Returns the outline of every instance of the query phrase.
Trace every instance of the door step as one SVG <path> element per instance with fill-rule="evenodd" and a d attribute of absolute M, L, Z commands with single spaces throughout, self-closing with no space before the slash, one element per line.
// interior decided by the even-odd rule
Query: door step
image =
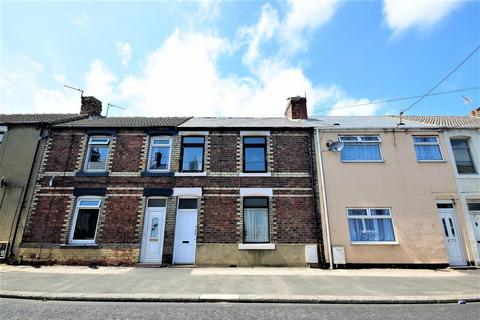
<path fill-rule="evenodd" d="M 137 266 L 135 267 L 150 268 L 159 268 L 164 267 L 167 265 L 161 264 L 144 263 L 139 263 L 135 265 Z"/>

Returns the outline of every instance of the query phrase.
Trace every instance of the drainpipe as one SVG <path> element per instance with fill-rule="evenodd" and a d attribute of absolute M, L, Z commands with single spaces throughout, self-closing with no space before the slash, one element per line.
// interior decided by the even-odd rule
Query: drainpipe
<path fill-rule="evenodd" d="M 315 128 L 316 132 L 316 143 L 317 163 L 318 161 L 317 167 L 320 171 L 320 175 L 317 175 L 318 179 L 318 184 L 321 186 L 323 199 L 322 199 L 325 216 L 326 231 L 328 252 L 329 254 L 329 269 L 333 271 L 333 258 L 331 242 L 330 230 L 328 209 L 327 202 L 327 197 L 326 193 L 324 171 L 322 157 L 322 153 L 320 141 L 320 132 L 318 128 Z"/>

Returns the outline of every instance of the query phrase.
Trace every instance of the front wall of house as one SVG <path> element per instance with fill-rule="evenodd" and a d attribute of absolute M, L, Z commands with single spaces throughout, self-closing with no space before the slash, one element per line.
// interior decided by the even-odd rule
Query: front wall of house
<path fill-rule="evenodd" d="M 333 246 L 344 247 L 347 264 L 449 264 L 443 231 L 435 202 L 445 200 L 453 200 L 460 231 L 459 237 L 466 260 L 471 260 L 471 247 L 465 245 L 465 225 L 454 178 L 449 163 L 450 159 L 447 150 L 443 133 L 438 131 L 398 131 L 394 133 L 390 131 L 340 131 L 336 132 L 324 132 L 321 138 L 322 152 L 325 174 L 325 178 L 332 243 Z M 347 208 L 390 208 L 396 243 L 384 243 L 354 244 L 351 240 L 347 215 Z M 340 161 L 340 153 L 329 152 L 326 144 L 328 140 L 336 140 L 343 135 L 380 135 L 383 162 L 352 163 Z M 438 135 L 444 161 L 432 162 L 417 162 L 412 135 Z"/>
<path fill-rule="evenodd" d="M 143 188 L 202 188 L 202 194 L 198 202 L 196 265 L 237 265 L 306 266 L 305 244 L 316 244 L 313 193 L 311 186 L 310 165 L 308 155 L 309 140 L 308 130 L 272 130 L 267 137 L 267 173 L 263 176 L 242 176 L 243 160 L 242 138 L 239 131 L 211 130 L 205 138 L 204 166 L 207 176 L 178 176 L 181 154 L 181 135 L 172 135 L 170 173 L 152 176 L 145 173 L 147 167 L 150 137 L 145 131 L 118 129 L 110 133 L 110 146 L 106 172 L 103 176 L 84 175 L 83 171 L 89 140 L 86 130 L 57 130 L 48 141 L 43 157 L 25 233 L 19 254 L 22 261 L 44 260 L 77 264 L 97 263 L 114 265 L 138 263 L 141 249 L 146 201 Z M 243 200 L 239 193 L 246 188 L 265 188 L 272 192 L 268 202 L 268 224 L 270 243 L 275 244 L 275 249 L 266 250 L 238 249 L 244 241 Z M 100 208 L 94 246 L 71 245 L 70 239 L 77 198 L 75 194 L 81 188 L 105 188 Z M 174 250 L 177 197 L 165 196 L 167 202 L 162 264 L 171 264 Z M 55 175 L 53 186 L 49 186 L 48 181 Z"/>

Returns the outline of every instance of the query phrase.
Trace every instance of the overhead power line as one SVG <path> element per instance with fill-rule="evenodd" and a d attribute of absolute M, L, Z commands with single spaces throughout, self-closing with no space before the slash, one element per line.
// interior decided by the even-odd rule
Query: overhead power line
<path fill-rule="evenodd" d="M 353 104 L 349 105 L 344 105 L 336 107 L 334 108 L 337 109 L 345 109 L 361 107 L 369 105 L 373 105 L 378 104 L 398 101 L 407 100 L 422 97 L 425 95 L 414 95 L 416 96 L 411 96 L 381 100 L 364 103 Z M 476 87 L 472 87 L 457 89 L 450 90 L 433 93 L 428 94 L 427 96 L 432 96 L 448 94 L 458 92 L 469 91 L 473 90 L 480 89 L 480 86 L 474 86 Z M 331 109 L 333 108 L 325 108 L 321 109 L 313 109 L 314 113 L 333 110 Z"/>
<path fill-rule="evenodd" d="M 480 49 L 480 46 L 478 46 L 465 58 L 451 71 L 434 86 L 425 94 L 423 95 L 417 100 L 409 106 L 408 107 L 401 110 L 400 115 L 404 114 L 405 112 L 409 110 L 414 106 L 421 101 L 426 97 L 432 93 L 430 92 L 432 92 L 454 73 L 472 56 Z"/>

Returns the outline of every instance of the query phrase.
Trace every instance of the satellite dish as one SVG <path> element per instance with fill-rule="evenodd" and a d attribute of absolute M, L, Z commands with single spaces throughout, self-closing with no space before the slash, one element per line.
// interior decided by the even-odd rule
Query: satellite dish
<path fill-rule="evenodd" d="M 334 141 L 330 140 L 327 142 L 327 146 L 329 149 L 329 151 L 336 152 L 340 152 L 344 147 L 344 143 L 341 141 Z"/>

